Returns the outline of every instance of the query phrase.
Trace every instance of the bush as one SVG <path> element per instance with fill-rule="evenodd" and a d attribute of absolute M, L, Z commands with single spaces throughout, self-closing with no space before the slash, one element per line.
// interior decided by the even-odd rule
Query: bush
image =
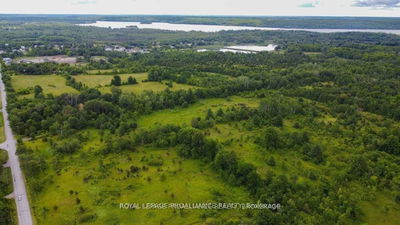
<path fill-rule="evenodd" d="M 58 142 L 53 143 L 52 146 L 55 151 L 59 153 L 66 154 L 72 154 L 76 152 L 80 147 L 81 145 L 80 141 L 74 138 L 75 139 L 69 139 Z"/>

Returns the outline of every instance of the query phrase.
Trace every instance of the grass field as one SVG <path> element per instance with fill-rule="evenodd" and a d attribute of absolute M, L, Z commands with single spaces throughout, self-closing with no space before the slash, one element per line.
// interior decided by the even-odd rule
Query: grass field
<path fill-rule="evenodd" d="M 230 123 L 217 124 L 212 128 L 207 129 L 204 133 L 208 133 L 210 138 L 216 139 L 225 146 L 224 148 L 235 152 L 237 156 L 245 162 L 252 164 L 257 168 L 257 172 L 263 177 L 272 171 L 277 175 L 281 174 L 291 177 L 296 177 L 297 182 L 302 183 L 315 183 L 315 180 L 311 180 L 309 174 L 318 171 L 328 170 L 329 166 L 322 164 L 318 165 L 312 162 L 305 160 L 301 152 L 289 150 L 278 150 L 280 151 L 267 150 L 255 143 L 256 138 L 264 131 L 261 129 L 247 129 L 246 122 L 228 122 Z M 200 116 L 204 118 L 208 109 L 216 110 L 241 103 L 251 107 L 256 107 L 261 99 L 244 98 L 240 97 L 233 97 L 229 101 L 226 99 L 210 99 L 202 100 L 197 103 L 186 108 L 179 108 L 171 110 L 164 110 L 143 116 L 138 120 L 139 128 L 146 128 L 164 124 L 189 125 L 192 118 Z M 379 224 L 390 225 L 399 224 L 399 220 L 394 214 L 400 210 L 399 206 L 395 204 L 390 195 L 381 192 L 377 192 L 372 195 L 370 200 L 361 202 L 359 206 L 364 214 L 363 221 L 370 225 L 375 224 Z M 330 136 L 325 133 L 320 135 L 314 128 L 303 127 L 298 129 L 293 127 L 296 122 L 300 122 L 304 119 L 300 116 L 296 116 L 285 119 L 283 127 L 279 129 L 286 132 L 307 131 L 313 134 L 310 136 L 311 142 L 320 144 L 324 150 L 325 158 L 335 157 L 344 158 L 358 150 L 353 148 L 347 148 L 343 140 L 334 136 Z M 315 119 L 320 122 L 330 122 L 334 123 L 337 119 L 328 114 L 323 114 L 318 118 Z M 269 165 L 267 162 L 272 157 L 275 159 L 276 165 Z M 359 193 L 363 188 L 359 187 L 354 189 L 353 193 Z M 362 196 L 369 196 L 367 192 Z M 357 187 L 358 183 L 353 186 Z"/>
<path fill-rule="evenodd" d="M 97 74 L 106 73 L 113 72 L 113 69 L 100 69 L 98 70 L 91 70 L 85 71 L 88 73 L 86 74 L 90 74 L 94 75 Z M 101 57 L 96 59 L 100 59 L 103 57 L 99 56 Z M 94 57 L 96 57 L 95 55 Z"/>
<path fill-rule="evenodd" d="M 204 117 L 206 113 L 209 108 L 216 112 L 220 108 L 226 109 L 225 108 L 239 104 L 244 104 L 250 107 L 254 107 L 258 106 L 259 99 L 251 98 L 246 98 L 236 96 L 229 98 L 223 98 L 207 99 L 201 100 L 187 108 L 180 108 L 163 110 L 152 113 L 148 115 L 142 116 L 138 121 L 139 127 L 150 128 L 159 125 L 171 124 L 178 125 L 184 125 L 182 124 L 190 125 L 192 118 L 197 117 Z"/>
<path fill-rule="evenodd" d="M 126 82 L 129 76 L 133 77 L 140 83 L 133 85 L 123 85 L 118 87 L 124 92 L 138 93 L 142 92 L 146 90 L 156 91 L 162 91 L 169 87 L 166 84 L 158 82 L 141 82 L 147 79 L 147 73 L 140 73 L 138 74 L 123 74 L 119 75 L 121 78 L 122 82 Z M 107 93 L 111 92 L 111 87 L 109 86 L 114 75 L 79 75 L 75 77 L 76 81 L 81 82 L 89 87 L 94 88 L 99 88 L 100 92 Z M 196 88 L 193 86 L 182 84 L 173 83 L 173 87 L 169 90 L 181 90 L 183 89 Z"/>
<path fill-rule="evenodd" d="M 17 92 L 26 89 L 30 89 L 30 94 L 22 96 L 27 97 L 33 97 L 33 90 L 34 86 L 39 85 L 43 88 L 43 92 L 46 96 L 46 94 L 60 95 L 64 93 L 77 93 L 78 91 L 66 85 L 66 79 L 59 75 L 16 75 L 12 77 L 12 86 Z"/>
<path fill-rule="evenodd" d="M 295 172 L 296 168 L 295 160 L 285 165 L 281 164 L 273 168 L 265 163 L 269 157 L 274 156 L 278 162 L 284 162 L 291 158 L 298 158 L 298 155 L 292 152 L 286 152 L 282 153 L 276 152 L 267 152 L 258 145 L 253 142 L 255 138 L 261 131 L 257 129 L 250 131 L 246 129 L 243 123 L 237 122 L 232 122 L 225 124 L 218 124 L 213 128 L 209 129 L 210 137 L 225 143 L 228 148 L 233 151 L 242 159 L 246 162 L 250 163 L 257 167 L 260 174 L 264 175 L 271 170 L 280 174 L 289 172 L 281 167 L 291 167 Z M 155 126 L 168 124 L 189 126 L 193 117 L 204 117 L 208 109 L 212 109 L 215 113 L 219 108 L 226 109 L 227 107 L 244 104 L 249 107 L 257 107 L 261 100 L 254 98 L 247 98 L 235 96 L 227 99 L 208 99 L 202 100 L 186 108 L 180 108 L 163 110 L 140 117 L 138 121 L 139 128 L 147 129 Z M 286 129 L 290 129 L 290 127 L 286 125 Z"/>
<path fill-rule="evenodd" d="M 240 188 L 227 185 L 209 168 L 208 164 L 204 164 L 199 161 L 183 159 L 179 157 L 174 149 L 158 149 L 150 147 L 143 147 L 134 152 L 126 152 L 119 154 L 114 154 L 99 158 L 92 155 L 99 143 L 98 137 L 95 131 L 90 130 L 92 137 L 85 146 L 83 152 L 61 160 L 58 165 L 66 165 L 56 170 L 52 168 L 45 172 L 45 177 L 52 181 L 47 184 L 43 192 L 33 197 L 34 212 L 39 224 L 43 225 L 74 224 L 75 220 L 79 224 L 104 224 L 141 224 L 145 225 L 172 224 L 205 224 L 212 221 L 212 217 L 229 221 L 234 221 L 244 217 L 244 211 L 232 210 L 185 210 L 181 211 L 172 209 L 152 210 L 139 209 L 133 210 L 120 209 L 119 203 L 145 203 L 180 202 L 184 203 L 203 202 L 250 202 L 247 192 Z M 48 144 L 38 140 L 27 143 L 30 147 L 38 149 L 38 154 L 46 155 L 48 159 L 52 158 L 51 149 Z M 132 165 L 140 168 L 138 173 L 127 173 Z M 144 165 L 149 169 L 143 169 Z"/>
<path fill-rule="evenodd" d="M 3 114 L 1 112 L 0 114 L 0 143 L 4 142 L 6 139 L 5 135 L 4 126 Z"/>
<path fill-rule="evenodd" d="M 75 81 L 81 82 L 89 87 L 93 88 L 102 87 L 110 85 L 112 78 L 113 80 L 113 75 L 79 75 L 73 77 L 77 80 Z M 122 82 L 126 82 L 129 76 L 136 78 L 136 80 L 141 82 L 142 80 L 147 79 L 147 75 L 146 73 L 143 73 L 139 74 L 125 74 L 117 75 L 121 77 Z"/>

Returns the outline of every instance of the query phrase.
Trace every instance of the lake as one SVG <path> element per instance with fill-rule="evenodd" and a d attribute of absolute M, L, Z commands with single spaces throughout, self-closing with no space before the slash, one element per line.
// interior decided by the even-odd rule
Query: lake
<path fill-rule="evenodd" d="M 254 53 L 266 51 L 270 52 L 271 51 L 276 51 L 274 50 L 278 47 L 276 46 L 278 45 L 270 44 L 266 46 L 265 46 L 245 45 L 247 46 L 228 46 L 221 49 L 218 51 L 224 52 L 243 53 Z"/>
<path fill-rule="evenodd" d="M 174 31 L 183 31 L 187 32 L 191 31 L 212 32 L 227 31 L 250 30 L 267 30 L 271 31 L 275 30 L 294 31 L 306 31 L 324 33 L 347 32 L 363 32 L 382 33 L 395 34 L 400 35 L 400 30 L 368 29 L 308 29 L 286 28 L 276 28 L 262 27 L 240 26 L 211 25 L 191 24 L 178 24 L 164 23 L 154 22 L 156 23 L 143 24 L 139 22 L 130 22 L 108 21 L 96 21 L 96 23 L 82 24 L 77 24 L 80 26 L 93 26 L 98 27 L 118 29 L 125 28 L 133 26 L 139 29 L 154 29 Z"/>

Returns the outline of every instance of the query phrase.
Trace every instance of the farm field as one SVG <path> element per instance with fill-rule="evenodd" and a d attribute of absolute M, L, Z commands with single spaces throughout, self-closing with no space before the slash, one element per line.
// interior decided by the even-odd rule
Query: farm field
<path fill-rule="evenodd" d="M 13 75 L 11 81 L 13 86 L 17 93 L 24 90 L 28 90 L 29 94 L 21 96 L 30 98 L 33 97 L 33 88 L 37 85 L 41 86 L 44 94 L 52 94 L 56 96 L 65 93 L 77 93 L 78 91 L 73 88 L 66 85 L 66 79 L 59 75 Z"/>
<path fill-rule="evenodd" d="M 142 147 L 133 152 L 124 152 L 124 154 L 113 154 L 100 158 L 95 157 L 100 143 L 98 131 L 93 130 L 82 132 L 89 137 L 81 152 L 61 159 L 57 165 L 52 163 L 55 156 L 49 144 L 40 139 L 33 141 L 26 142 L 27 146 L 31 148 L 44 158 L 47 165 L 46 174 L 39 179 L 42 182 L 52 180 L 41 193 L 32 196 L 33 205 L 39 224 L 71 224 L 75 222 L 89 224 L 188 224 L 200 224 L 213 221 L 208 218 L 208 214 L 226 221 L 234 221 L 240 218 L 246 221 L 244 212 L 233 210 L 216 211 L 190 210 L 183 211 L 170 209 L 162 210 L 128 210 L 119 208 L 119 203 L 187 202 L 250 202 L 248 193 L 241 188 L 231 186 L 220 180 L 216 174 L 212 172 L 208 165 L 195 160 L 182 160 L 173 148 L 165 149 L 150 147 Z M 33 188 L 31 182 L 29 188 Z"/>

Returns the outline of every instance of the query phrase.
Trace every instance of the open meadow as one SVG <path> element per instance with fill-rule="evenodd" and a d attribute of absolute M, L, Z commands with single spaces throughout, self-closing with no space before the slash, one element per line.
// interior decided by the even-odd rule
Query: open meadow
<path fill-rule="evenodd" d="M 208 109 L 213 109 L 211 110 L 216 111 L 219 109 L 225 109 L 228 107 L 243 105 L 250 107 L 254 107 L 258 106 L 260 100 L 255 98 L 245 98 L 237 96 L 226 98 L 222 98 L 206 99 L 202 100 L 186 108 L 181 108 L 169 109 L 163 110 L 146 115 L 142 116 L 138 121 L 139 128 L 145 128 L 147 129 L 156 126 L 169 124 L 190 126 L 191 120 L 195 117 L 203 117 L 206 113 Z"/>
<path fill-rule="evenodd" d="M 79 153 L 63 158 L 58 158 L 53 149 L 42 139 L 26 142 L 27 146 L 43 159 L 46 166 L 46 173 L 36 181 L 29 180 L 28 184 L 31 189 L 40 186 L 44 189 L 38 194 L 32 196 L 34 212 L 37 216 L 37 222 L 44 225 L 81 223 L 98 225 L 119 224 L 136 224 L 140 225 L 155 224 L 202 224 L 211 222 L 216 218 L 226 221 L 246 220 L 244 211 L 236 210 L 179 210 L 167 209 L 161 210 L 151 209 L 120 209 L 120 203 L 149 203 L 172 202 L 186 203 L 201 202 L 250 202 L 248 193 L 241 188 L 231 186 L 224 183 L 212 171 L 208 165 L 195 160 L 184 160 L 178 156 L 175 149 L 145 147 L 121 154 L 112 154 L 99 158 L 97 157 L 102 137 L 96 129 L 81 132 L 87 138 L 84 149 Z M 57 164 L 51 163 L 55 160 L 59 162 Z"/>
<path fill-rule="evenodd" d="M 53 94 L 55 97 L 64 93 L 77 93 L 78 91 L 71 87 L 66 85 L 66 81 L 65 78 L 59 75 L 13 75 L 11 82 L 13 87 L 17 93 L 21 93 L 21 96 L 30 98 L 33 97 L 33 90 L 36 85 L 41 86 L 44 94 Z"/>
<path fill-rule="evenodd" d="M 331 171 L 327 164 L 317 164 L 307 159 L 299 146 L 293 150 L 289 148 L 275 149 L 266 149 L 258 144 L 260 135 L 266 130 L 251 127 L 249 121 L 215 123 L 214 127 L 204 129 L 204 133 L 217 140 L 226 148 L 236 153 L 238 158 L 254 166 L 261 177 L 268 179 L 271 173 L 282 176 L 287 175 L 300 184 L 309 184 L 315 182 L 316 177 L 326 177 L 320 171 Z M 309 120 L 304 116 L 295 115 L 288 117 L 284 120 L 279 132 L 286 135 L 308 133 L 310 143 L 318 143 L 324 150 L 324 161 L 335 161 L 338 167 L 345 165 L 339 160 L 353 154 L 354 149 L 361 150 L 354 147 L 350 150 L 348 144 L 334 134 L 324 132 L 338 120 L 331 114 L 323 112 L 310 124 Z M 244 107 L 257 108 L 263 99 L 234 96 L 227 99 L 210 99 L 202 100 L 186 108 L 178 108 L 170 110 L 163 110 L 142 116 L 138 121 L 139 128 L 143 129 L 170 124 L 182 126 L 191 126 L 192 119 L 199 117 L 204 118 L 209 110 L 215 113 L 220 109 L 226 110 L 230 107 Z M 393 215 L 400 209 L 391 198 L 391 194 L 377 191 L 365 192 L 357 182 L 352 182 L 352 186 L 346 187 L 353 192 L 352 197 L 361 200 L 358 206 L 365 214 L 362 220 L 370 222 L 367 224 L 378 224 L 393 225 L 400 222 L 399 218 Z M 365 123 L 372 129 L 379 129 L 375 123 L 383 118 L 370 114 L 365 114 Z M 377 211 L 372 210 L 380 203 L 387 205 L 386 209 Z M 343 174 L 347 171 L 338 169 L 332 174 Z M 308 103 L 316 105 L 322 109 L 323 105 L 313 102 Z M 349 132 L 344 127 L 340 127 L 341 132 Z M 400 127 L 397 122 L 394 126 Z"/>

